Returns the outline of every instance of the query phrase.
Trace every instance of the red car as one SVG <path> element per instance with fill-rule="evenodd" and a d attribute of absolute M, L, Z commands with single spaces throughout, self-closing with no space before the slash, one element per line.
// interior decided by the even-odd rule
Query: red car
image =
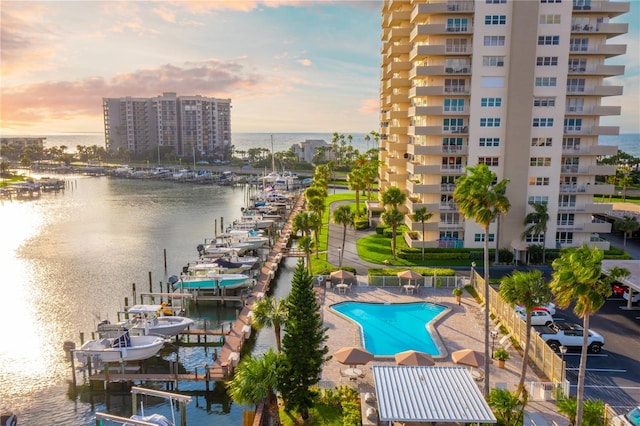
<path fill-rule="evenodd" d="M 627 286 L 622 285 L 618 283 L 614 283 L 613 285 L 612 283 L 612 288 L 613 294 L 618 296 L 619 297 L 624 297 L 624 295 L 627 291 Z"/>

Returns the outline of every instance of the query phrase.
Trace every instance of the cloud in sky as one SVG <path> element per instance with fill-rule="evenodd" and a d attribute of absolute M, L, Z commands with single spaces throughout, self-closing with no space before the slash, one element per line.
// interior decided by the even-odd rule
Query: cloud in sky
<path fill-rule="evenodd" d="M 200 95 L 233 99 L 233 131 L 278 132 L 282 131 L 365 132 L 377 129 L 379 120 L 380 1 L 337 1 L 319 2 L 309 0 L 229 1 L 160 1 L 140 2 L 118 1 L 0 1 L 1 103 L 0 129 L 5 133 L 44 133 L 72 131 L 102 131 L 102 97 L 149 97 L 172 91 L 180 95 Z M 630 33 L 617 42 L 629 44 L 627 56 L 612 59 L 627 65 L 625 76 L 608 79 L 607 84 L 624 84 L 625 96 L 605 99 L 605 103 L 623 106 L 623 117 L 605 117 L 602 124 L 621 125 L 623 132 L 639 132 L 638 82 L 640 54 L 637 48 L 639 24 L 629 18 L 638 12 L 638 2 L 633 2 L 631 13 L 617 20 L 630 22 Z"/>

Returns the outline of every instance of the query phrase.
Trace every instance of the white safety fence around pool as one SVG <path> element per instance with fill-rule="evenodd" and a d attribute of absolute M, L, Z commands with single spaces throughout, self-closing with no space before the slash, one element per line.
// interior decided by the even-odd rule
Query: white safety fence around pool
<path fill-rule="evenodd" d="M 464 284 L 464 280 L 462 277 L 452 276 L 424 276 L 416 280 L 410 280 L 411 284 L 420 286 L 420 288 L 447 288 L 462 287 Z M 407 278 L 400 278 L 396 276 L 368 276 L 368 283 L 370 286 L 387 287 L 399 287 L 408 283 Z"/>

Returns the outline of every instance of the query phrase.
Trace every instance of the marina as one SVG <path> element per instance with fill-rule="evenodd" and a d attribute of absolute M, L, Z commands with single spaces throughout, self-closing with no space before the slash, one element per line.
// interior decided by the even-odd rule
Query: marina
<path fill-rule="evenodd" d="M 118 384 L 120 380 L 147 382 L 152 386 L 167 387 L 196 395 L 195 403 L 202 406 L 207 388 L 211 393 L 206 404 L 221 404 L 220 409 L 189 413 L 189 421 L 195 423 L 213 415 L 219 424 L 239 424 L 243 409 L 230 402 L 214 383 L 227 375 L 236 363 L 238 349 L 250 339 L 250 351 L 262 351 L 274 344 L 269 333 L 252 336 L 243 305 L 248 305 L 273 290 L 279 276 L 290 277 L 294 265 L 278 253 L 279 244 L 259 251 L 260 262 L 253 287 L 230 291 L 228 295 L 212 295 L 197 291 L 182 294 L 167 290 L 168 278 L 195 260 L 197 242 L 203 240 L 203 234 L 216 234 L 224 222 L 230 223 L 240 215 L 250 196 L 245 188 L 193 186 L 189 191 L 166 182 L 117 180 L 106 177 L 75 177 L 73 187 L 60 195 L 21 202 L 5 202 L 3 206 L 3 235 L 10 235 L 6 226 L 13 215 L 31 218 L 32 235 L 25 229 L 13 229 L 14 238 L 8 238 L 2 248 L 6 259 L 17 259 L 7 263 L 7 272 L 22 276 L 9 293 L 22 309 L 36 309 L 49 318 L 42 328 L 21 330 L 19 338 L 26 343 L 39 341 L 40 349 L 31 356 L 15 357 L 17 348 L 0 348 L 0 378 L 15 381 L 16 387 L 0 391 L 3 410 L 12 410 L 25 425 L 44 421 L 42 403 L 61 412 L 61 424 L 90 424 L 95 410 L 113 413 L 113 401 L 119 401 L 114 414 L 126 414 L 132 411 L 126 397 L 110 391 L 108 395 L 88 389 L 104 389 L 104 382 Z M 195 322 L 192 326 L 168 340 L 158 354 L 145 361 L 128 363 L 121 368 L 118 362 L 107 370 L 76 371 L 77 389 L 72 385 L 70 360 L 64 357 L 63 342 L 78 342 L 78 329 L 88 336 L 101 320 L 122 321 L 127 310 L 137 304 L 163 304 L 172 299 L 171 305 L 181 306 L 180 297 L 191 300 L 184 315 Z M 60 272 L 32 267 L 46 258 L 55 259 Z M 47 374 L 36 376 L 30 374 L 43 358 Z M 17 336 L 16 331 L 2 326 L 4 336 Z M 84 381 L 100 383 L 97 388 L 85 388 Z M 35 295 L 41 302 L 27 302 L 26 294 Z M 67 300 L 64 308 L 58 303 L 51 305 L 50 300 Z M 194 211 L 210 211 L 210 215 L 195 215 Z M 41 287 L 37 282 L 50 281 L 51 286 Z M 140 292 L 147 280 L 150 291 Z M 49 219 L 44 223 L 40 214 L 46 212 Z M 279 229 L 280 237 L 287 235 L 287 229 Z M 287 288 L 274 289 L 286 293 Z M 64 271 L 75 270 L 71 276 Z"/>

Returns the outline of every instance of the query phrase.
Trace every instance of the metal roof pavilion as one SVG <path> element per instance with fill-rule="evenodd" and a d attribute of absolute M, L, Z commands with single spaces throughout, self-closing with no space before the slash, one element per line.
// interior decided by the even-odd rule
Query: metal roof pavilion
<path fill-rule="evenodd" d="M 497 423 L 496 419 L 467 369 L 463 367 L 424 367 L 375 365 L 373 369 L 374 382 L 380 421 L 425 422 L 455 423 L 459 422 L 474 423 Z"/>

